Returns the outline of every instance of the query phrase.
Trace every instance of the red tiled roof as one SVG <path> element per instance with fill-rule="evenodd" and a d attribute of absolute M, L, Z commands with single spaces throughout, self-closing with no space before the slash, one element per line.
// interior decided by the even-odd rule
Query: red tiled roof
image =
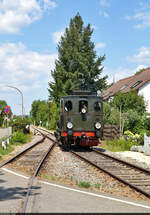
<path fill-rule="evenodd" d="M 122 93 L 128 92 L 132 90 L 138 90 L 140 88 L 149 81 L 150 81 L 150 68 L 146 68 L 148 69 L 144 69 L 144 71 L 136 75 L 131 76 L 127 78 L 122 79 L 117 82 L 110 87 L 106 90 L 103 93 L 103 99 L 106 100 L 110 97 L 118 93 L 119 92 L 124 92 Z"/>

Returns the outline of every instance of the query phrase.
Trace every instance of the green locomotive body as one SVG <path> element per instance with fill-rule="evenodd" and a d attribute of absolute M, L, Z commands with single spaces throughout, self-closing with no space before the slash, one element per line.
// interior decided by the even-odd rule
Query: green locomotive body
<path fill-rule="evenodd" d="M 59 124 L 57 132 L 57 136 L 61 141 L 64 146 L 68 146 L 69 147 L 74 144 L 76 145 L 87 146 L 95 146 L 99 144 L 99 139 L 103 138 L 102 137 L 103 123 L 103 106 L 102 97 L 95 95 L 91 95 L 91 93 L 86 91 L 81 91 L 79 92 L 75 92 L 73 93 L 75 94 L 62 97 L 60 101 L 60 115 Z"/>

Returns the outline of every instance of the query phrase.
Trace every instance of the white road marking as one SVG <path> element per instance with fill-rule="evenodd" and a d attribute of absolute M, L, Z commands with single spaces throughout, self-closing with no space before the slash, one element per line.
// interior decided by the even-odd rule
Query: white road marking
<path fill-rule="evenodd" d="M 29 178 L 28 176 L 25 176 L 21 174 L 15 172 L 7 169 L 5 168 L 3 168 L 1 169 L 7 172 L 18 176 L 26 179 L 30 179 Z"/>
<path fill-rule="evenodd" d="M 80 193 L 96 197 L 101 198 L 108 199 L 113 201 L 117 201 L 122 203 L 129 204 L 131 205 L 140 207 L 150 209 L 150 206 L 140 204 L 128 201 L 122 200 L 115 198 L 102 195 L 89 192 L 79 190 L 71 188 L 70 188 L 63 186 L 59 185 L 44 181 L 40 180 L 39 181 L 39 182 L 44 184 L 56 187 L 63 189 L 64 189 Z M 13 171 L 7 169 L 7 168 L 3 168 L 1 169 L 7 172 L 18 176 L 26 179 L 30 179 L 29 178 L 28 176 L 25 176 L 21 174 L 19 174 Z"/>
<path fill-rule="evenodd" d="M 39 180 L 40 183 L 41 181 L 41 183 L 56 187 L 63 189 L 69 190 L 72 191 L 81 193 L 97 197 L 102 198 L 108 199 L 111 200 L 120 202 L 128 204 L 135 206 L 146 208 L 150 209 L 150 206 L 140 204 L 128 201 L 122 200 L 115 198 L 102 195 L 89 192 L 79 190 L 71 188 L 70 188 L 63 186 L 55 184 L 54 184 L 47 182 Z"/>

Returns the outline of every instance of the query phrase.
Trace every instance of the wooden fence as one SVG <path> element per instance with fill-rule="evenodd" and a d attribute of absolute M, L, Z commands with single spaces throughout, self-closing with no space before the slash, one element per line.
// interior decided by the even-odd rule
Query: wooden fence
<path fill-rule="evenodd" d="M 104 125 L 103 128 L 103 132 L 102 139 L 104 140 L 108 140 L 119 139 L 120 137 L 120 126 L 114 125 Z"/>

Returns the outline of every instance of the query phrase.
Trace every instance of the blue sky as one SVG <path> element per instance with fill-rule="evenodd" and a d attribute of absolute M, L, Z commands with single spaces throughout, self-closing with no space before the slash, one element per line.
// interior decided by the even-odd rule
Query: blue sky
<path fill-rule="evenodd" d="M 103 62 L 104 68 L 102 76 L 107 74 L 109 83 L 132 75 L 140 69 L 149 67 L 150 57 L 150 42 L 149 38 L 150 32 L 150 0 L 61 0 L 0 0 L 0 88 L 0 100 L 4 99 L 11 107 L 14 114 L 21 114 L 21 95 L 14 89 L 5 86 L 10 85 L 18 88 L 23 92 L 24 98 L 25 113 L 29 114 L 32 102 L 38 99 L 48 99 L 48 81 L 52 80 L 50 70 L 54 68 L 54 63 L 57 56 L 57 44 L 66 27 L 68 27 L 70 20 L 79 12 L 84 22 L 85 27 L 89 22 L 94 30 L 91 40 L 95 43 L 95 49 L 98 56 L 106 55 L 105 61 Z"/>

